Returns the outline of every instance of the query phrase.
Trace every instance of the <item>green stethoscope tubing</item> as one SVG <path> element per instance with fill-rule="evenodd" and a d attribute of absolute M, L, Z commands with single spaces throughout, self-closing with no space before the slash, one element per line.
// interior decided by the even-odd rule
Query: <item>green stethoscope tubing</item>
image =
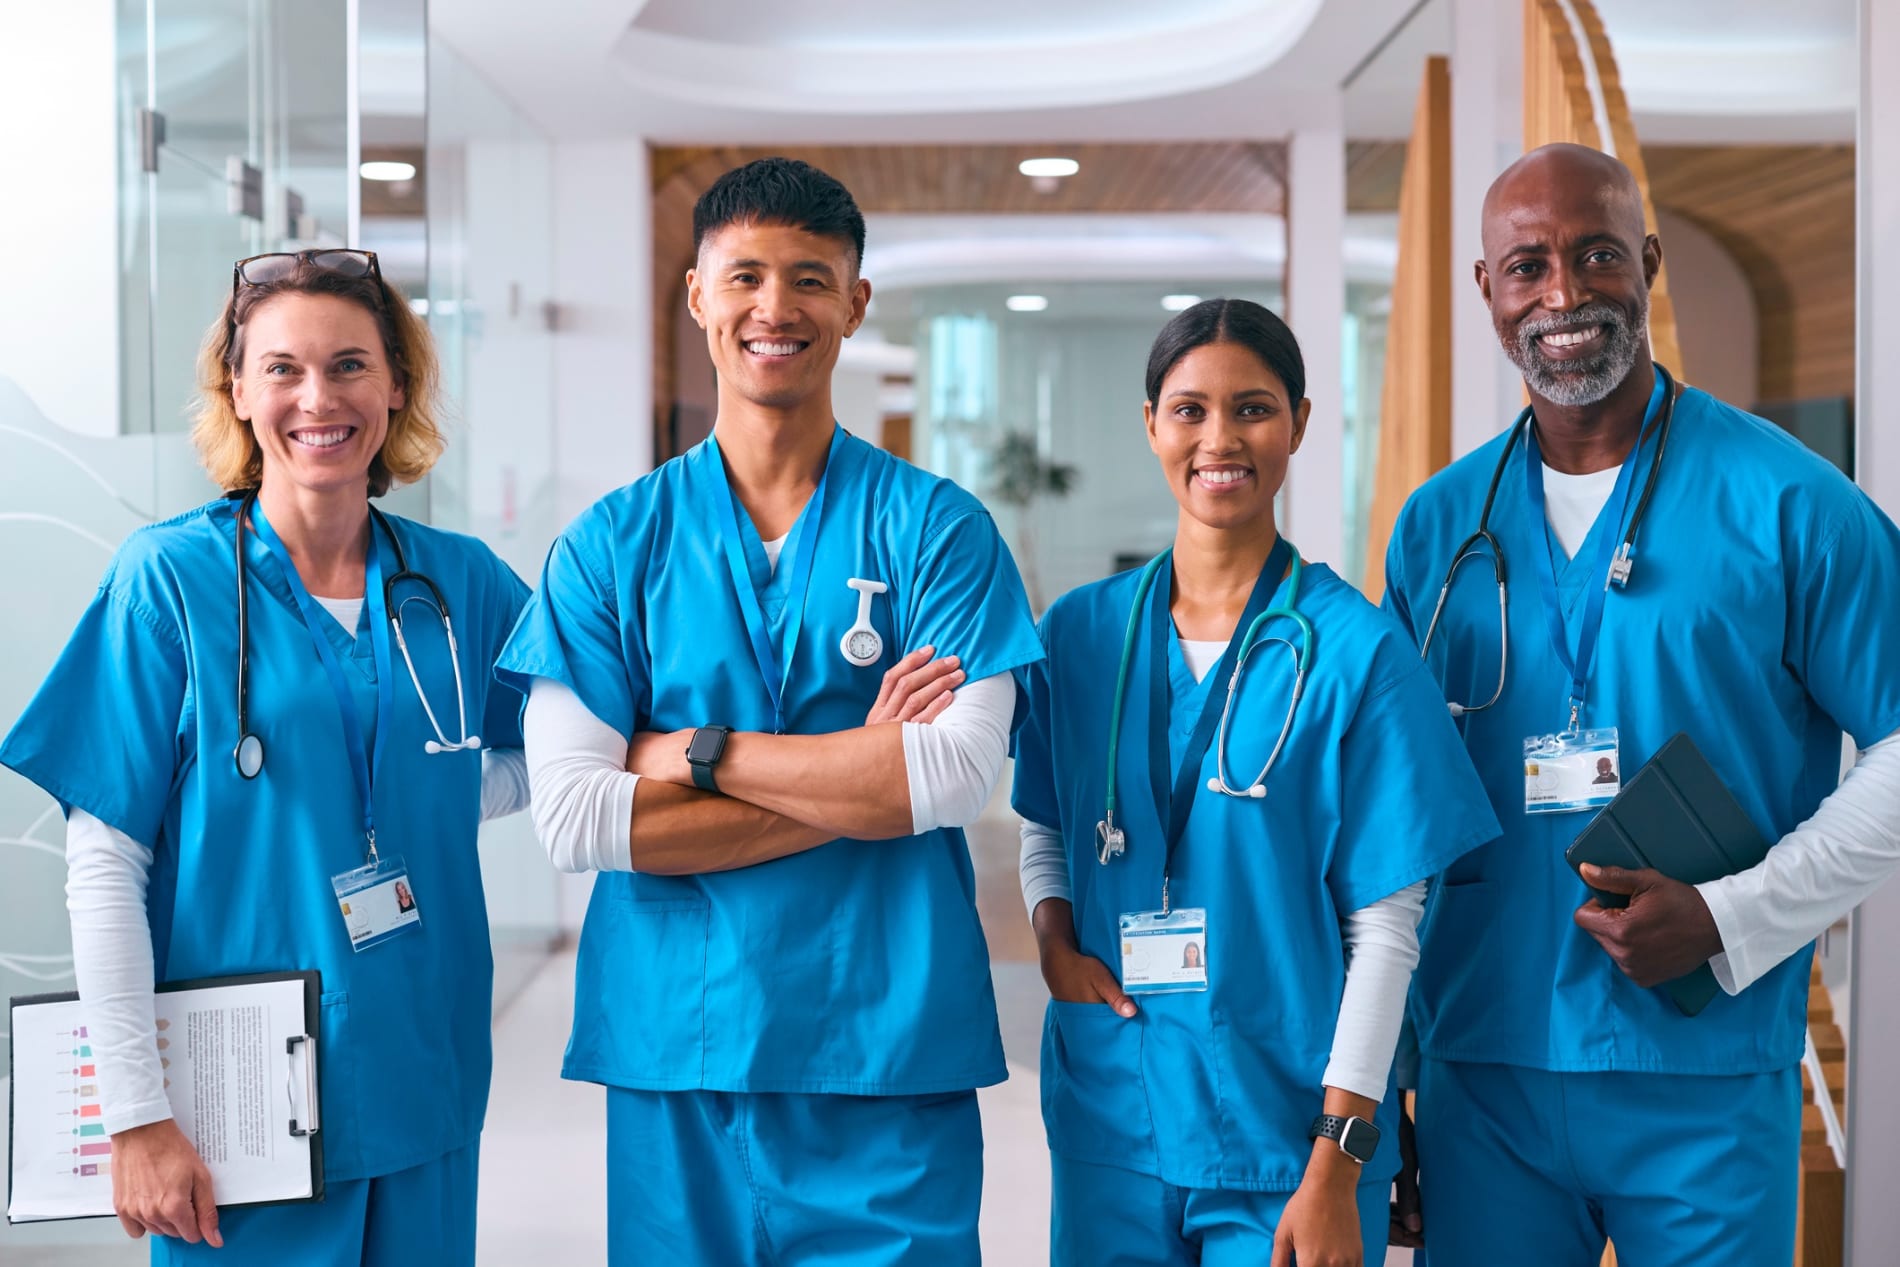
<path fill-rule="evenodd" d="M 1285 746 L 1304 688 L 1315 639 L 1311 623 L 1296 607 L 1304 563 L 1296 549 L 1290 565 L 1285 603 L 1260 611 L 1241 636 L 1241 648 L 1226 690 L 1218 738 L 1215 745 L 1217 773 L 1207 788 L 1233 797 L 1263 798 L 1265 780 Z M 1248 657 L 1258 644 L 1274 640 L 1288 646 L 1295 659 L 1295 682 L 1286 718 L 1274 747 L 1260 773 L 1245 789 L 1234 789 L 1226 778 L 1225 748 L 1232 707 Z M 1139 578 L 1124 637 L 1111 713 L 1107 757 L 1105 815 L 1099 830 L 1098 856 L 1103 863 L 1121 852 L 1119 829 L 1114 825 L 1117 805 L 1116 777 L 1124 702 L 1144 609 L 1158 572 L 1171 558 L 1171 548 L 1149 561 Z M 1300 645 L 1296 648 L 1284 638 L 1260 639 L 1259 630 L 1275 617 L 1293 620 L 1299 629 Z"/>

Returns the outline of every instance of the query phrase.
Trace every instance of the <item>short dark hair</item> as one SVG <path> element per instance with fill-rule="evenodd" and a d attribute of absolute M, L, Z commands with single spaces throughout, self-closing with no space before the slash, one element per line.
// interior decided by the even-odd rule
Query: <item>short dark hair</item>
<path fill-rule="evenodd" d="M 1181 358 L 1196 348 L 1222 342 L 1233 342 L 1252 351 L 1284 384 L 1291 397 L 1287 406 L 1292 407 L 1304 398 L 1305 366 L 1295 335 L 1280 317 L 1260 304 L 1242 299 L 1215 298 L 1202 301 L 1176 315 L 1163 327 L 1152 347 L 1145 376 L 1146 400 L 1156 404 L 1167 374 Z"/>
<path fill-rule="evenodd" d="M 760 158 L 723 174 L 696 202 L 693 215 L 694 245 L 696 255 L 707 236 L 732 224 L 780 224 L 844 242 L 851 247 L 853 268 L 861 266 L 865 243 L 865 220 L 850 192 L 834 177 L 803 161 L 781 157 Z"/>

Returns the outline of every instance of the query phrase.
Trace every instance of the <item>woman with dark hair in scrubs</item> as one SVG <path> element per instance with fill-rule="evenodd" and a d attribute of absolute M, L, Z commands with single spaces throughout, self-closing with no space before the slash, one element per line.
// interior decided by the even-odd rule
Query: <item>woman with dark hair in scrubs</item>
<path fill-rule="evenodd" d="M 65 811 L 75 969 L 99 1077 L 116 1212 L 130 1236 L 152 1235 L 152 1261 L 282 1265 L 474 1264 L 477 1153 L 490 1077 L 491 951 L 475 842 L 479 821 L 526 805 L 518 694 L 493 681 L 492 666 L 529 591 L 481 542 L 373 510 L 371 499 L 425 474 L 443 449 L 435 418 L 438 371 L 429 332 L 367 251 L 327 250 L 258 256 L 235 265 L 231 295 L 204 342 L 195 443 L 209 476 L 236 493 L 131 534 L 58 661 L 0 749 L 0 760 L 57 797 Z M 172 1117 L 154 1019 L 154 982 L 312 969 L 321 974 L 319 1073 L 325 1192 L 321 1202 L 220 1209 L 210 1169 Z"/>
<path fill-rule="evenodd" d="M 1024 820 L 1023 883 L 1051 996 L 1042 1063 L 1043 1102 L 1053 1167 L 1052 1258 L 1056 1264 L 1291 1264 L 1314 1267 L 1381 1262 L 1397 1151 L 1390 1068 L 1416 952 L 1425 878 L 1498 833 L 1481 785 L 1459 749 L 1442 699 L 1402 630 L 1322 563 L 1306 563 L 1277 530 L 1274 504 L 1309 417 L 1299 345 L 1279 317 L 1247 300 L 1208 300 L 1177 315 L 1157 337 L 1145 377 L 1147 436 L 1179 509 L 1173 547 L 1146 567 L 1081 587 L 1055 603 L 1041 622 L 1047 660 L 1027 670 L 1032 713 L 1018 741 L 1014 805 Z"/>

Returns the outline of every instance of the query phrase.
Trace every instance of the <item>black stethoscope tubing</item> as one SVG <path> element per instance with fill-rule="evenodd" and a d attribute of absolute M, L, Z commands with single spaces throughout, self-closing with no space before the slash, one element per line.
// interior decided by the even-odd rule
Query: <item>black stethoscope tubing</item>
<path fill-rule="evenodd" d="M 235 522 L 235 548 L 238 639 L 236 697 L 239 740 L 233 757 L 241 777 L 253 780 L 261 771 L 265 758 L 263 740 L 248 727 L 248 619 L 247 566 L 244 547 L 247 521 L 259 491 L 255 487 L 233 495 L 241 499 Z M 425 574 L 409 570 L 400 539 L 381 511 L 371 504 L 369 512 L 392 546 L 397 567 L 383 581 L 385 612 L 395 613 L 398 609 L 392 603 L 395 587 L 405 580 L 425 586 L 436 605 L 446 628 L 450 628 L 450 609 L 439 587 Z"/>
<path fill-rule="evenodd" d="M 1491 708 L 1502 696 L 1508 661 L 1507 571 L 1503 547 L 1487 525 L 1496 495 L 1519 441 L 1535 420 L 1533 406 L 1526 406 L 1515 420 L 1505 446 L 1491 476 L 1476 530 L 1460 544 L 1446 573 L 1421 648 L 1421 656 L 1428 653 L 1458 569 L 1468 558 L 1485 556 L 1475 546 L 1488 545 L 1500 607 L 1501 649 L 1498 687 L 1489 700 L 1479 705 L 1449 704 L 1454 717 Z M 1658 449 L 1605 584 L 1626 585 L 1632 570 L 1634 546 L 1637 534 L 1654 494 L 1672 428 L 1674 408 L 1681 389 L 1668 369 L 1659 364 L 1654 367 L 1663 380 L 1663 400 L 1658 421 Z M 1640 431 L 1632 458 L 1641 447 Z"/>

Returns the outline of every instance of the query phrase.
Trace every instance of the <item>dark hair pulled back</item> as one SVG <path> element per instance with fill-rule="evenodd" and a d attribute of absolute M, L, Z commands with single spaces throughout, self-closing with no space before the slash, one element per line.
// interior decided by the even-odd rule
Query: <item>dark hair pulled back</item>
<path fill-rule="evenodd" d="M 1225 342 L 1237 344 L 1253 352 L 1284 384 L 1289 394 L 1288 408 L 1295 406 L 1305 395 L 1305 368 L 1299 345 L 1292 331 L 1280 317 L 1262 305 L 1243 299 L 1215 298 L 1202 301 L 1174 316 L 1156 336 L 1147 364 L 1145 386 L 1147 402 L 1156 404 L 1167 374 L 1185 355 L 1199 347 Z"/>

